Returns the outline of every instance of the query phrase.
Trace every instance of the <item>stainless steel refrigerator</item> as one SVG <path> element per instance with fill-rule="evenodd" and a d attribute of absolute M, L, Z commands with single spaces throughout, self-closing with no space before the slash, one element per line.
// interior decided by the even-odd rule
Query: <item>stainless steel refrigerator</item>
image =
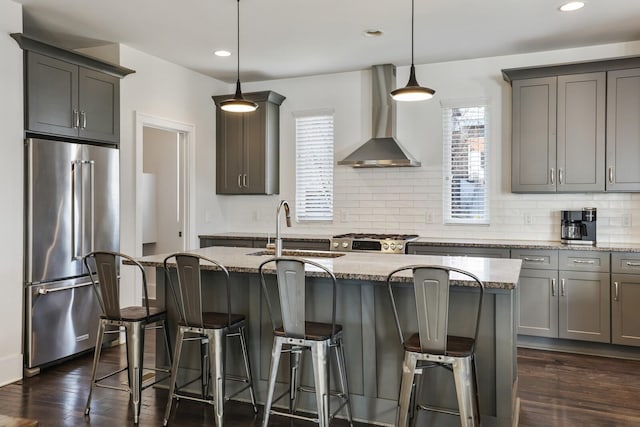
<path fill-rule="evenodd" d="M 25 143 L 25 213 L 25 336 L 24 345 L 26 370 L 36 372 L 42 366 L 92 348 L 95 344 L 100 308 L 81 258 L 93 249 L 119 250 L 119 153 L 117 148 L 42 139 L 27 139 Z"/>

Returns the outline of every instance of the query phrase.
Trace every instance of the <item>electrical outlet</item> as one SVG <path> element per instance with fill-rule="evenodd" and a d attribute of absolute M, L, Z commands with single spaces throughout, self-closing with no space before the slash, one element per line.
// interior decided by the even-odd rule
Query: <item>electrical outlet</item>
<path fill-rule="evenodd" d="M 528 213 L 524 214 L 524 223 L 528 225 L 531 225 L 532 223 L 532 215 Z"/>
<path fill-rule="evenodd" d="M 213 215 L 211 211 L 210 210 L 206 210 L 205 215 L 205 221 L 206 223 L 210 223 L 213 219 Z"/>
<path fill-rule="evenodd" d="M 255 209 L 254 212 L 254 220 L 256 221 L 260 221 L 261 217 L 261 214 L 259 209 Z"/>
<path fill-rule="evenodd" d="M 343 222 L 348 222 L 349 220 L 349 215 L 348 211 L 344 210 L 343 209 L 340 213 L 340 221 Z"/>
<path fill-rule="evenodd" d="M 628 213 L 622 215 L 622 226 L 625 227 L 631 227 L 632 223 L 632 218 L 630 213 Z"/>
<path fill-rule="evenodd" d="M 425 223 L 428 224 L 432 224 L 433 222 L 433 214 L 431 211 L 427 210 L 426 212 L 425 210 Z"/>

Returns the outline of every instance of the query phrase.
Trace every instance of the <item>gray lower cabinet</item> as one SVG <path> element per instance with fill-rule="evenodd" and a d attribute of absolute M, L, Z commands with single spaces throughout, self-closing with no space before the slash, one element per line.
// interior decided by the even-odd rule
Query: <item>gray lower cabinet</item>
<path fill-rule="evenodd" d="M 640 169 L 638 165 L 640 161 L 640 105 L 640 68 L 617 71 L 609 71 L 607 78 L 607 171 L 606 187 L 607 191 L 640 191 Z"/>
<path fill-rule="evenodd" d="M 119 142 L 119 78 L 108 74 L 34 52 L 29 51 L 25 54 L 27 58 L 26 91 L 26 127 L 28 131 L 39 133 L 65 136 L 114 143 Z"/>
<path fill-rule="evenodd" d="M 559 322 L 558 337 L 568 339 L 607 343 L 610 342 L 610 318 L 609 273 L 565 271 L 559 271 Z"/>
<path fill-rule="evenodd" d="M 561 251 L 513 249 L 511 258 L 520 258 L 523 262 L 519 284 L 518 301 L 518 333 L 524 335 L 598 342 L 610 342 L 610 336 L 609 253 L 590 251 Z"/>
<path fill-rule="evenodd" d="M 612 253 L 611 298 L 611 309 L 612 335 L 611 339 L 612 343 L 633 346 L 640 346 L 640 312 L 638 309 L 638 301 L 640 301 L 640 254 L 634 253 Z"/>
<path fill-rule="evenodd" d="M 266 238 L 255 237 L 239 238 L 226 238 L 217 236 L 215 237 L 200 237 L 200 247 L 220 246 L 258 248 L 265 248 L 268 242 Z M 288 249 L 313 250 L 319 250 L 328 251 L 330 248 L 329 239 L 317 239 L 283 238 L 283 248 Z M 275 241 L 271 238 L 271 244 Z"/>
<path fill-rule="evenodd" d="M 605 190 L 605 122 L 606 100 L 606 73 L 600 72 L 519 80 L 513 81 L 512 102 L 512 192 L 596 192 Z"/>
<path fill-rule="evenodd" d="M 253 239 L 249 238 L 246 239 L 216 238 L 200 237 L 200 248 L 215 246 L 238 247 L 247 247 L 249 248 L 254 247 L 253 243 Z"/>
<path fill-rule="evenodd" d="M 558 338 L 558 252 L 554 250 L 542 250 L 512 249 L 511 258 L 523 260 L 517 295 L 517 334 L 554 338 Z"/>
<path fill-rule="evenodd" d="M 279 108 L 285 97 L 271 90 L 263 92 L 245 93 L 244 97 L 257 103 L 259 108 L 255 111 L 241 114 L 222 111 L 219 107 L 220 102 L 232 97 L 232 95 L 217 96 L 213 97 L 216 107 L 216 194 L 279 194 Z"/>
<path fill-rule="evenodd" d="M 584 251 L 559 251 L 559 338 L 608 343 L 611 339 L 610 307 L 610 254 L 606 252 Z"/>
<path fill-rule="evenodd" d="M 409 243 L 407 246 L 407 254 L 426 255 L 453 256 L 489 257 L 487 258 L 509 258 L 511 250 L 503 248 L 483 247 L 467 247 L 451 246 L 429 245 L 425 245 L 418 243 Z"/>

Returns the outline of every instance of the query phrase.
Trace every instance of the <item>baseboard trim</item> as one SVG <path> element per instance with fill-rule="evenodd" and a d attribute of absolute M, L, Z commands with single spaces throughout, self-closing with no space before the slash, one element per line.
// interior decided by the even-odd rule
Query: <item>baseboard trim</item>
<path fill-rule="evenodd" d="M 23 371 L 23 354 L 15 354 L 7 356 L 0 358 L 0 386 L 2 386 L 18 381 L 22 379 Z"/>

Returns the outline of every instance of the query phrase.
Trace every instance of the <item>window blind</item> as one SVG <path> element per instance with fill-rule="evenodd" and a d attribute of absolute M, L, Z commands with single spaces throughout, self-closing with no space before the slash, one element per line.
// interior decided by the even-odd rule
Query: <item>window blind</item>
<path fill-rule="evenodd" d="M 333 190 L 334 140 L 333 114 L 301 115 L 296 117 L 296 221 L 331 221 L 333 217 Z"/>
<path fill-rule="evenodd" d="M 467 106 L 443 106 L 443 117 L 444 187 L 443 191 L 444 209 L 444 222 L 450 224 L 489 224 L 488 157 L 488 115 L 486 103 Z"/>

